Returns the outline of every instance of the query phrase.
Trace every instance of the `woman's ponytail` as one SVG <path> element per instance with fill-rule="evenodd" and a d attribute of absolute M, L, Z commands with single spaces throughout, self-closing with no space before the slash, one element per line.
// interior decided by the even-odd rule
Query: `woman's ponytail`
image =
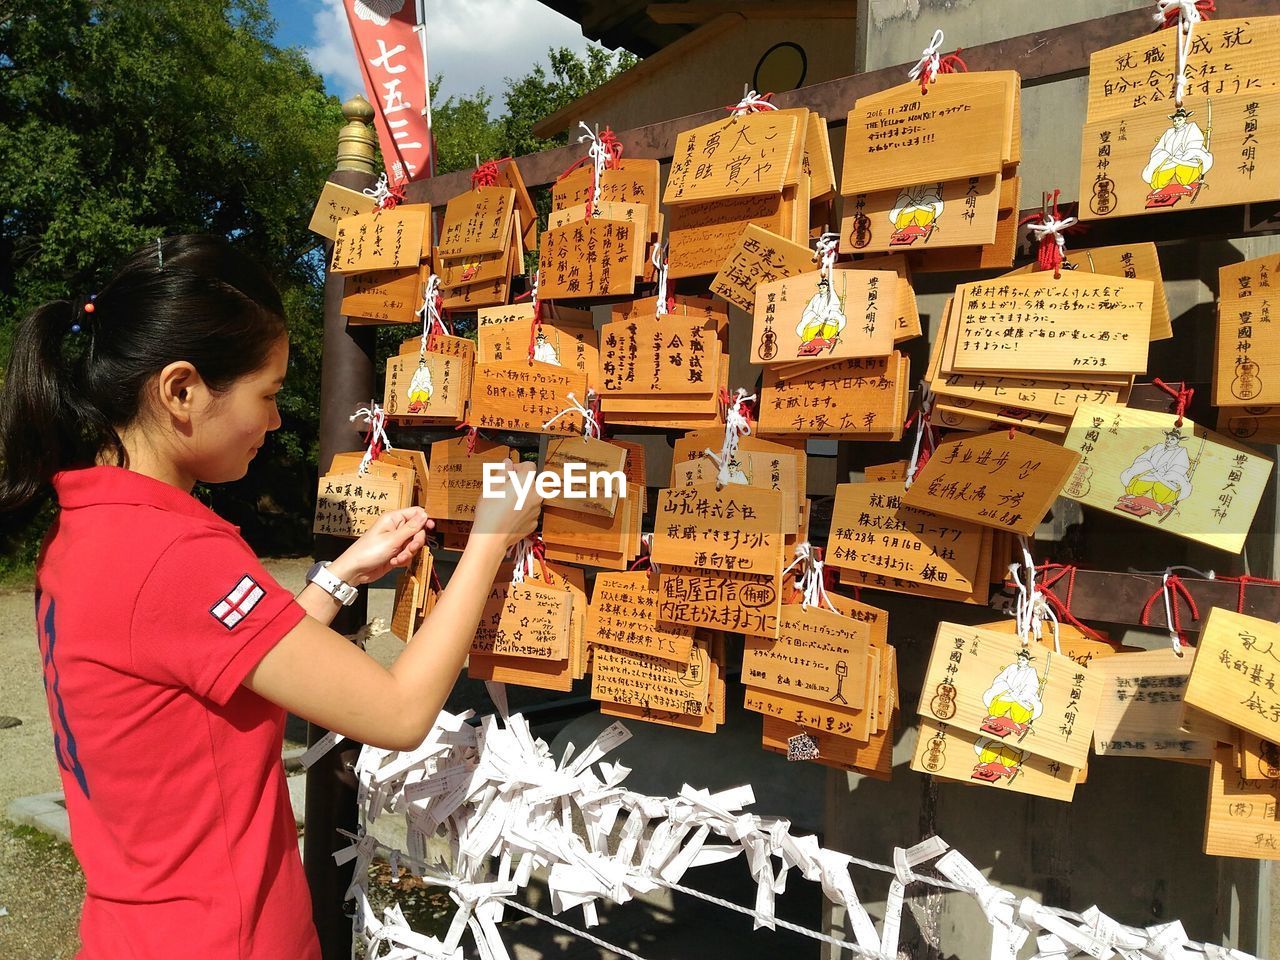
<path fill-rule="evenodd" d="M 16 329 L 8 372 L 0 392 L 0 512 L 20 521 L 42 502 L 52 475 L 74 459 L 81 427 L 72 397 L 76 390 L 74 364 L 66 350 L 79 311 L 66 299 L 45 304 L 27 317 Z"/>

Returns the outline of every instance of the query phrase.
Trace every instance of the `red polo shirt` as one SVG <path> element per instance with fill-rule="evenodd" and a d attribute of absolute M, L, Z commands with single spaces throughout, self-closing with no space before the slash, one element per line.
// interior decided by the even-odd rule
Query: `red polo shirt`
<path fill-rule="evenodd" d="M 266 652 L 304 617 L 303 609 L 265 570 L 234 528 L 180 489 L 115 466 L 60 472 L 53 481 L 61 508 L 37 568 L 36 612 L 46 691 L 75 851 L 85 873 L 87 890 L 81 921 L 82 960 L 167 960 L 175 955 L 201 960 L 316 960 L 320 957 L 281 758 L 285 711 L 240 685 Z"/>

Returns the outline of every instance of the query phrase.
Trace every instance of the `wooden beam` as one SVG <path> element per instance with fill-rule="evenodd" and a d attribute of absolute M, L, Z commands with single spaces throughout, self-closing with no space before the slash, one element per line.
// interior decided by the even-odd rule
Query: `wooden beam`
<path fill-rule="evenodd" d="M 1090 570 L 1077 570 L 1070 612 L 1080 620 L 1141 626 L 1143 609 L 1148 600 L 1162 588 L 1162 576 Z M 1195 601 L 1201 619 L 1193 620 L 1184 599 L 1179 598 L 1179 614 L 1183 631 L 1198 634 L 1210 608 L 1215 607 L 1237 610 L 1240 587 L 1238 582 L 1204 579 L 1175 570 Z M 1246 586 L 1243 613 L 1271 621 L 1280 620 L 1280 586 L 1252 583 Z M 1148 627 L 1163 631 L 1167 626 L 1163 599 L 1158 597 L 1151 607 Z M 1065 603 L 1065 586 L 1053 589 Z"/>
<path fill-rule="evenodd" d="M 727 13 L 738 13 L 747 18 L 766 19 L 849 19 L 856 17 L 857 3 L 853 0 L 791 0 L 782 3 L 775 0 L 685 0 L 685 2 L 650 3 L 647 9 L 648 18 L 657 24 L 701 24 Z"/>

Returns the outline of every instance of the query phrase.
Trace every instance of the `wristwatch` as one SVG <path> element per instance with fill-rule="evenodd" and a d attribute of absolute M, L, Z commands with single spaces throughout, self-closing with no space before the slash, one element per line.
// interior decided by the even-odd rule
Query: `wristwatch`
<path fill-rule="evenodd" d="M 306 582 L 315 584 L 335 598 L 344 606 L 349 606 L 358 598 L 358 588 L 342 580 L 327 569 L 331 561 L 319 561 L 311 567 L 306 576 Z"/>

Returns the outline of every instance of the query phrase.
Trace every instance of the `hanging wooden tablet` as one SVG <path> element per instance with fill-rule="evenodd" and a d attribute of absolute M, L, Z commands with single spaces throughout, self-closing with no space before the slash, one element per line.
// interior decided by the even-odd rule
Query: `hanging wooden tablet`
<path fill-rule="evenodd" d="M 1086 273 L 1149 280 L 1153 282 L 1151 341 L 1170 339 L 1173 335 L 1167 297 L 1155 243 L 1134 243 L 1102 247 L 1066 250 L 1062 268 L 1080 274 Z M 1037 272 L 1037 264 L 1033 262 L 1012 271 L 1008 275 L 1017 275 Z"/>
<path fill-rule="evenodd" d="M 416 266 L 399 270 L 348 274 L 345 279 L 341 310 L 350 325 L 357 326 L 373 323 L 386 324 L 415 324 L 420 322 L 417 311 L 421 303 L 420 269 Z"/>
<path fill-rule="evenodd" d="M 898 312 L 898 275 L 884 271 L 832 270 L 830 279 L 804 275 L 757 285 L 752 336 L 754 363 L 769 364 L 801 360 L 887 357 L 893 352 Z"/>
<path fill-rule="evenodd" d="M 425 507 L 429 467 L 427 458 L 422 450 L 397 448 L 392 450 L 386 450 L 381 453 L 378 462 L 407 468 L 413 471 L 413 504 Z"/>
<path fill-rule="evenodd" d="M 794 724 L 809 730 L 818 731 L 853 741 L 868 741 L 874 732 L 873 716 L 875 711 L 868 705 L 857 709 L 826 700 L 820 701 L 774 690 L 747 686 L 744 691 L 744 709 Z"/>
<path fill-rule="evenodd" d="M 1103 691 L 1094 731 L 1094 752 L 1099 755 L 1152 757 L 1159 759 L 1208 759 L 1216 746 L 1210 739 L 1179 732 L 1178 723 L 1193 659 L 1167 649 L 1126 653 L 1100 659 L 1090 665 L 1091 674 L 1100 677 Z"/>
<path fill-rule="evenodd" d="M 1001 179 L 995 223 L 994 239 L 991 243 L 978 246 L 933 247 L 932 245 L 907 249 L 907 254 L 913 270 L 920 273 L 992 270 L 1006 270 L 1013 266 L 1017 253 L 1019 240 L 1025 236 L 1021 219 L 1021 206 L 1022 178 L 1011 174 L 1004 174 Z"/>
<path fill-rule="evenodd" d="M 745 641 L 742 680 L 749 687 L 771 690 L 815 701 L 859 709 L 864 708 L 866 694 L 865 679 L 869 649 L 869 635 L 866 625 L 819 607 L 804 608 L 799 604 L 787 604 L 780 609 L 779 637 L 775 640 L 749 636 Z"/>
<path fill-rule="evenodd" d="M 471 379 L 469 369 L 474 363 L 474 344 L 463 338 L 440 338 L 460 342 L 451 345 L 448 351 L 430 350 L 422 351 L 420 337 L 406 342 L 416 350 L 388 358 L 384 383 L 384 408 L 390 418 L 397 422 L 459 422 L 465 417 Z"/>
<path fill-rule="evenodd" d="M 809 177 L 810 185 L 810 203 L 817 202 L 834 196 L 836 191 L 836 182 L 827 120 L 811 110 L 808 115 L 807 132 L 803 153 L 802 170 Z"/>
<path fill-rule="evenodd" d="M 870 439 L 898 439 L 905 415 L 906 358 L 895 351 L 885 358 L 847 359 L 810 373 L 805 373 L 782 380 L 769 369 L 765 370 L 759 410 L 759 432 L 768 435 L 798 434 L 855 436 L 863 433 Z"/>
<path fill-rule="evenodd" d="M 1258 258 L 1221 266 L 1218 271 L 1219 281 L 1218 296 L 1220 300 L 1243 300 L 1251 297 L 1275 294 L 1280 280 L 1280 253 L 1273 253 Z"/>
<path fill-rule="evenodd" d="M 389 480 L 402 487 L 395 500 L 409 506 L 412 502 L 416 488 L 416 478 L 414 466 L 392 461 L 387 455 L 389 451 L 366 463 L 363 476 L 383 480 Z M 358 475 L 360 466 L 364 456 L 362 451 L 336 453 L 332 459 L 327 475 Z"/>
<path fill-rule="evenodd" d="M 906 505 L 1031 537 L 1080 460 L 1079 452 L 1022 434 L 1000 431 L 946 441 L 940 444 L 914 479 L 902 500 Z"/>
<path fill-rule="evenodd" d="M 543 232 L 539 251 L 540 295 L 543 299 L 574 299 L 628 295 L 634 292 L 636 276 L 641 270 L 635 262 L 635 226 L 627 222 L 594 218 Z"/>
<path fill-rule="evenodd" d="M 778 445 L 752 437 L 745 437 L 740 440 L 734 460 L 730 463 L 729 483 L 757 487 L 780 492 L 783 504 L 795 504 L 795 509 L 783 511 L 782 528 L 784 535 L 794 535 L 797 531 L 803 507 L 805 470 L 803 453 L 795 450 L 777 451 Z M 670 485 L 674 489 L 718 482 L 719 466 L 708 456 L 703 453 L 691 459 L 673 461 Z M 705 449 L 722 441 L 706 435 L 709 431 L 701 432 L 706 441 Z M 764 444 L 769 444 L 774 450 L 765 449 Z M 747 446 L 748 439 L 755 443 Z"/>
<path fill-rule="evenodd" d="M 498 363 L 476 364 L 469 415 L 469 423 L 476 428 L 560 435 L 581 435 L 583 417 L 572 407 L 571 392 L 580 404 L 586 400 L 586 379 L 584 374 L 547 363 L 522 359 Z"/>
<path fill-rule="evenodd" d="M 942 722 L 954 729 L 1073 767 L 1082 767 L 1086 762 L 1103 686 L 1090 670 L 1040 645 L 1026 646 L 1015 636 L 945 622 L 939 624 L 925 676 L 917 713 L 931 722 Z"/>
<path fill-rule="evenodd" d="M 1213 404 L 1220 407 L 1263 406 L 1280 403 L 1280 289 L 1273 293 L 1259 293 L 1243 299 L 1223 300 L 1218 301 L 1213 388 Z"/>
<path fill-rule="evenodd" d="M 725 721 L 725 694 L 724 665 L 713 655 L 708 662 L 709 691 L 707 703 L 700 714 L 693 714 L 656 707 L 600 702 L 600 711 L 602 715 L 674 727 L 699 733 L 714 733 Z"/>
<path fill-rule="evenodd" d="M 610 703 L 700 716 L 709 712 L 710 680 L 710 653 L 706 640 L 699 640 L 694 645 L 688 661 L 679 661 L 617 649 L 598 647 L 594 651 L 591 688 L 591 698 Z"/>
<path fill-rule="evenodd" d="M 548 219 L 548 229 L 557 229 L 579 222 L 585 222 L 594 216 L 608 221 L 621 222 L 630 224 L 633 243 L 631 262 L 638 276 L 642 276 L 647 259 L 647 247 L 651 239 L 647 226 L 649 221 L 648 208 L 643 204 L 602 201 L 592 208 L 585 203 L 550 212 Z"/>
<path fill-rule="evenodd" d="M 841 225 L 841 244 L 853 253 L 915 252 L 940 248 L 971 247 L 994 244 L 1001 193 L 1001 176 L 998 171 L 976 176 L 912 184 L 874 192 L 853 194 L 845 199 L 846 214 Z"/>
<path fill-rule="evenodd" d="M 1273 622 L 1217 607 L 1211 609 L 1205 619 L 1185 695 L 1186 703 L 1270 742 L 1280 741 L 1280 692 L 1277 688 L 1277 675 L 1280 671 L 1280 626 Z"/>
<path fill-rule="evenodd" d="M 710 286 L 710 292 L 748 312 L 754 310 L 757 285 L 817 270 L 818 266 L 809 247 L 771 232 L 756 224 L 751 224 L 744 229 L 736 245 L 724 260 Z"/>
<path fill-rule="evenodd" d="M 848 739 L 826 730 L 818 730 L 779 718 L 764 716 L 762 744 L 766 750 L 799 760 L 791 746 L 797 736 L 803 737 L 806 744 L 811 742 L 816 755 L 809 761 L 837 769 L 860 773 L 878 780 L 887 781 L 891 779 L 893 738 L 883 734 L 876 734 L 864 743 Z"/>
<path fill-rule="evenodd" d="M 476 439 L 474 452 L 468 452 L 468 440 L 464 437 L 433 442 L 430 448 L 430 467 L 425 508 L 430 516 L 438 520 L 471 522 L 474 518 L 475 508 L 483 489 L 484 467 L 485 463 L 502 464 L 504 460 L 518 456 L 510 448 L 481 439 Z"/>
<path fill-rule="evenodd" d="M 913 770 L 944 779 L 980 785 L 1068 802 L 1074 795 L 1076 770 L 1061 763 L 1032 753 L 1022 747 L 993 737 L 979 736 L 949 725 L 920 717 L 916 749 L 909 766 Z"/>
<path fill-rule="evenodd" d="M 758 574 L 713 572 L 697 568 L 664 564 L 659 568 L 658 581 L 659 602 L 658 621 L 665 624 L 679 624 L 725 630 L 730 632 L 774 638 L 778 636 L 778 620 L 781 603 L 781 574 Z"/>
<path fill-rule="evenodd" d="M 511 189 L 515 192 L 516 219 L 523 247 L 530 250 L 536 249 L 537 241 L 538 213 L 514 159 L 505 158 L 496 162 L 499 186 Z"/>
<path fill-rule="evenodd" d="M 512 222 L 515 206 L 515 191 L 507 187 L 492 186 L 474 188 L 448 201 L 437 248 L 442 259 L 467 258 L 505 252 L 512 235 Z"/>
<path fill-rule="evenodd" d="M 827 562 L 830 567 L 893 577 L 968 595 L 981 580 L 979 573 L 984 534 L 981 525 L 943 518 L 902 505 L 903 488 L 900 482 L 838 484 L 832 516 Z"/>
<path fill-rule="evenodd" d="M 1240 553 L 1273 464 L 1270 460 L 1231 440 L 1186 420 L 1179 427 L 1173 415 L 1125 407 L 1080 405 L 1063 445 L 1082 454 L 1081 462 L 1061 495 L 1232 553 Z"/>
<path fill-rule="evenodd" d="M 641 519 L 640 508 L 643 495 L 628 488 L 627 495 L 619 497 L 617 507 L 612 517 L 565 510 L 555 506 L 544 507 L 542 518 L 542 533 L 548 558 L 565 562 L 595 566 L 616 570 L 625 570 L 640 551 Z"/>
<path fill-rule="evenodd" d="M 668 563 L 708 570 L 776 575 L 782 569 L 782 528 L 783 498 L 779 492 L 734 484 L 719 490 L 713 483 L 692 487 L 659 491 L 651 553 L 654 561 L 661 568 Z"/>
<path fill-rule="evenodd" d="M 676 624 L 660 624 L 657 619 L 658 599 L 655 580 L 650 571 L 597 573 L 586 621 L 587 642 L 596 646 L 622 649 L 687 663 L 693 643 L 694 627 Z"/>
<path fill-rule="evenodd" d="M 1082 145 L 1079 217 L 1083 220 L 1248 203 L 1275 199 L 1273 171 L 1280 160 L 1280 92 L 1267 82 L 1280 62 L 1280 16 L 1206 21 L 1194 25 L 1185 74 L 1188 79 L 1180 106 L 1175 100 L 1179 28 L 1169 29 L 1097 51 L 1091 55 L 1088 110 Z"/>
<path fill-rule="evenodd" d="M 1020 80 L 1013 70 L 940 75 L 930 85 L 928 95 L 922 95 L 919 82 L 911 81 L 857 100 L 848 116 L 841 191 L 846 197 L 909 185 L 903 174 L 931 183 L 999 172 L 1004 163 L 1013 161 L 1016 100 Z"/>
<path fill-rule="evenodd" d="M 626 449 L 596 438 L 582 436 L 548 439 L 543 472 L 554 472 L 562 477 L 560 495 L 545 497 L 544 504 L 564 510 L 600 516 L 612 517 L 616 510 L 620 495 L 625 490 L 627 483 L 624 467 L 627 455 Z M 587 496 L 568 496 L 564 493 L 582 487 Z"/>
<path fill-rule="evenodd" d="M 429 205 L 402 205 L 389 210 L 382 210 L 340 220 L 336 228 L 332 256 L 330 260 L 330 271 L 339 274 L 361 273 L 369 271 L 417 268 L 421 261 L 425 236 L 429 247 Z"/>
<path fill-rule="evenodd" d="M 408 643 L 416 631 L 419 621 L 423 590 L 420 581 L 407 570 L 401 573 L 396 583 L 389 631 L 404 643 Z"/>
<path fill-rule="evenodd" d="M 313 533 L 348 538 L 357 538 L 367 531 L 384 513 L 408 506 L 411 487 L 396 481 L 368 476 L 362 477 L 354 474 L 324 475 L 319 480 Z"/>
<path fill-rule="evenodd" d="M 745 228 L 754 224 L 776 235 L 785 235 L 788 231 L 784 225 L 782 193 L 682 205 L 671 208 L 668 215 L 669 227 L 668 276 L 673 279 L 717 273 L 738 244 Z"/>
<path fill-rule="evenodd" d="M 456 297 L 463 288 L 506 279 L 511 271 L 510 247 L 493 253 L 452 259 L 445 258 L 438 253 L 434 261 L 445 294 L 453 292 Z M 515 242 L 520 243 L 517 236 Z"/>
<path fill-rule="evenodd" d="M 658 160 L 625 158 L 618 161 L 616 168 L 606 167 L 600 178 L 600 200 L 606 202 L 645 204 L 648 209 L 650 218 L 645 231 L 648 236 L 659 235 L 660 200 L 659 191 L 660 164 Z M 557 181 L 552 187 L 552 210 L 558 210 L 585 203 L 593 198 L 593 172 L 589 166 L 583 166 Z"/>
<path fill-rule="evenodd" d="M 308 228 L 312 232 L 330 240 L 335 239 L 338 224 L 341 220 L 372 213 L 376 205 L 373 197 L 330 181 L 326 181 L 313 212 Z"/>
<path fill-rule="evenodd" d="M 1266 860 L 1280 859 L 1280 821 L 1277 817 L 1277 810 L 1280 805 L 1280 782 L 1269 780 L 1246 780 L 1234 766 L 1231 746 L 1218 745 L 1211 760 L 1203 851 L 1208 855 Z"/>
<path fill-rule="evenodd" d="M 911 284 L 911 272 L 908 259 L 904 254 L 891 254 L 883 256 L 868 257 L 846 264 L 837 264 L 836 270 L 850 269 L 856 270 L 892 271 L 898 276 L 897 303 L 898 315 L 895 319 L 895 329 L 894 342 L 899 343 L 921 336 L 922 332 L 915 292 Z"/>
<path fill-rule="evenodd" d="M 1224 408 L 1220 410 L 1216 426 L 1218 431 L 1236 440 L 1257 445 L 1273 445 L 1280 444 L 1280 407 L 1262 407 Z"/>
<path fill-rule="evenodd" d="M 752 195 L 780 193 L 787 177 L 798 134 L 798 117 L 791 111 L 768 111 L 731 117 L 678 134 L 663 199 L 665 205 L 674 205 Z"/>
<path fill-rule="evenodd" d="M 509 584 L 498 610 L 496 623 L 487 616 L 478 628 L 471 647 L 472 652 L 484 655 L 502 655 L 553 661 L 568 660 L 572 601 L 568 592 L 527 579 L 521 582 Z M 492 632 L 488 628 L 488 623 L 493 623 Z"/>
<path fill-rule="evenodd" d="M 1051 273 L 1006 277 L 962 285 L 957 288 L 953 310 L 957 341 L 953 369 L 964 372 L 1004 370 L 1069 372 L 1096 371 L 1123 375 L 1146 372 L 1154 284 L 1147 280 L 1105 277 L 1079 277 L 1068 271 L 1056 280 Z"/>
<path fill-rule="evenodd" d="M 599 382 L 603 410 L 607 412 L 621 409 L 615 401 L 630 396 L 644 401 L 646 410 L 662 412 L 681 400 L 693 402 L 695 410 L 702 410 L 707 402 L 717 398 L 722 345 L 714 329 L 709 329 L 709 322 L 699 317 L 667 317 L 608 322 L 600 329 Z"/>

